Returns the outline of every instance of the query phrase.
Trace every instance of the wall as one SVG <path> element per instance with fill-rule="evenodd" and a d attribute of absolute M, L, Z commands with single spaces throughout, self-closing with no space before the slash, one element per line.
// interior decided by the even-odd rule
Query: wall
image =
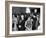
<path fill-rule="evenodd" d="M 6 38 L 4 37 L 5 35 L 5 0 L 0 0 L 0 38 Z M 45 35 L 36 36 L 32 36 L 22 37 L 16 37 L 17 38 L 46 38 L 46 26 L 45 27 Z M 29 2 L 37 2 L 46 3 L 46 0 L 15 0 L 16 1 L 23 1 L 26 2 L 24 1 Z M 45 6 L 45 11 L 46 9 L 46 8 Z M 44 5 L 46 6 L 46 4 Z M 46 12 L 45 15 L 46 16 Z M 46 17 L 44 18 L 46 19 Z M 46 20 L 44 21 L 46 22 Z M 46 25 L 46 23 L 44 24 Z M 6 1 L 7 1 L 8 0 L 6 0 Z M 13 37 L 12 36 L 12 38 L 13 38 Z M 14 1 L 14 0 L 13 0 L 13 1 Z M 15 38 L 15 37 L 14 37 L 14 38 Z"/>

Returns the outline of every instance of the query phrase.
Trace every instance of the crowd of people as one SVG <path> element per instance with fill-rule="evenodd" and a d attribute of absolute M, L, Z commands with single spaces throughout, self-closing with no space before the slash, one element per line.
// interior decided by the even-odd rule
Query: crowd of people
<path fill-rule="evenodd" d="M 28 12 L 30 10 L 25 10 L 27 11 L 27 13 L 15 14 L 12 15 L 13 20 L 12 18 L 13 23 L 12 21 L 12 27 L 13 29 L 11 30 L 16 31 L 28 31 L 33 30 L 37 30 L 37 29 L 40 24 L 39 22 L 40 18 L 40 14 L 37 14 L 36 10 L 37 11 L 36 9 L 34 13 L 29 12 L 31 13 Z M 29 8 L 28 7 L 28 9 L 29 9 Z"/>

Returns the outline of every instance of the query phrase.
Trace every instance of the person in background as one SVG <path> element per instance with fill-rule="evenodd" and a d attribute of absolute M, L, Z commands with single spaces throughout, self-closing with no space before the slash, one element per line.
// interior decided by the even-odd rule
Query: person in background
<path fill-rule="evenodd" d="M 39 21 L 38 17 L 39 15 L 37 13 L 37 8 L 36 10 L 35 8 L 34 13 L 32 13 L 32 17 L 33 21 L 32 30 L 36 30 L 39 24 Z"/>
<path fill-rule="evenodd" d="M 12 20 L 13 24 L 12 22 L 13 31 L 17 31 L 17 25 L 18 21 L 17 20 L 17 16 L 16 15 L 12 15 L 14 16 L 12 17 L 13 19 Z"/>

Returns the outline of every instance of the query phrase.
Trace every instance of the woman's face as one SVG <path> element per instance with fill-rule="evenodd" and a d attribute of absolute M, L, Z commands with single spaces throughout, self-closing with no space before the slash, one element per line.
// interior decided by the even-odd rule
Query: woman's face
<path fill-rule="evenodd" d="M 30 20 L 32 18 L 30 17 L 27 19 Z"/>

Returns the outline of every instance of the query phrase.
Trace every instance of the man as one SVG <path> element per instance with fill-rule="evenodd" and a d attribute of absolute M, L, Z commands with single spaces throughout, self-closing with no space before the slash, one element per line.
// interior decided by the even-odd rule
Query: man
<path fill-rule="evenodd" d="M 32 14 L 32 17 L 33 21 L 32 30 L 36 30 L 39 24 L 39 22 L 38 18 L 39 20 L 37 10 L 36 8 Z"/>
<path fill-rule="evenodd" d="M 18 31 L 24 31 L 25 29 L 25 24 L 24 15 L 21 15 L 20 18 L 22 18 L 18 21 L 17 28 L 18 26 Z"/>

